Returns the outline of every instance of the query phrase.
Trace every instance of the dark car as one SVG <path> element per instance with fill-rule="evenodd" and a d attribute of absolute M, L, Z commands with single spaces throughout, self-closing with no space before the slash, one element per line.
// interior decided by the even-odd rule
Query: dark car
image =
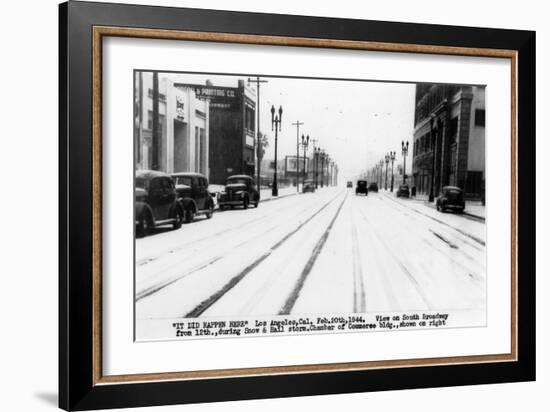
<path fill-rule="evenodd" d="M 462 189 L 454 186 L 444 186 L 442 189 L 441 194 L 436 201 L 436 206 L 437 210 L 443 212 L 447 210 L 453 210 L 462 213 L 465 208 L 465 203 Z"/>
<path fill-rule="evenodd" d="M 184 214 L 183 208 L 177 200 L 176 188 L 172 179 L 169 175 L 161 172 L 155 171 L 142 170 L 137 172 L 135 178 L 135 218 L 136 232 L 138 236 L 145 236 L 150 230 L 159 226 L 171 224 L 175 230 L 180 228 L 183 220 Z"/>
<path fill-rule="evenodd" d="M 176 173 L 171 175 L 175 184 L 178 200 L 184 211 L 184 221 L 188 223 L 192 222 L 197 215 L 204 215 L 207 219 L 211 218 L 214 210 L 214 202 L 208 190 L 208 180 L 204 175 L 197 173 Z"/>
<path fill-rule="evenodd" d="M 363 180 L 358 180 L 356 185 L 356 189 L 355 191 L 356 195 L 361 194 L 368 195 L 368 192 L 367 181 Z"/>
<path fill-rule="evenodd" d="M 351 188 L 353 187 L 353 183 L 352 181 L 348 181 L 347 184 L 347 188 Z"/>
<path fill-rule="evenodd" d="M 409 186 L 407 185 L 400 185 L 396 193 L 396 196 L 399 197 L 410 197 L 410 193 Z"/>
<path fill-rule="evenodd" d="M 311 192 L 311 193 L 315 192 L 315 185 L 313 181 L 314 180 L 306 180 L 303 185 L 302 192 L 304 193 Z"/>
<path fill-rule="evenodd" d="M 258 207 L 260 199 L 259 191 L 257 190 L 255 181 L 251 176 L 245 175 L 234 175 L 227 178 L 225 190 L 218 194 L 218 202 L 219 208 L 223 210 L 228 207 L 241 206 L 246 210 L 250 204 Z"/>
<path fill-rule="evenodd" d="M 378 192 L 378 187 L 377 183 L 373 182 L 369 184 L 367 190 L 371 192 Z"/>

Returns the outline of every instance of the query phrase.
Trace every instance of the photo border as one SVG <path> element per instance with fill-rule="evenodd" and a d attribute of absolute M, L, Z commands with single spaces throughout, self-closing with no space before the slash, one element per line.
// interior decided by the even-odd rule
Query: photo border
<path fill-rule="evenodd" d="M 534 329 L 534 212 L 535 32 L 293 16 L 112 4 L 71 2 L 60 5 L 60 324 L 60 407 L 70 410 L 153 405 L 288 396 L 529 380 L 535 377 Z M 106 36 L 342 49 L 504 58 L 511 60 L 512 89 L 511 122 L 512 240 L 511 353 L 507 354 L 270 367 L 107 376 L 102 375 L 101 297 L 102 225 L 101 121 L 102 39 Z M 518 190 L 520 178 L 523 183 L 520 200 Z M 519 267 L 527 274 L 518 278 Z"/>

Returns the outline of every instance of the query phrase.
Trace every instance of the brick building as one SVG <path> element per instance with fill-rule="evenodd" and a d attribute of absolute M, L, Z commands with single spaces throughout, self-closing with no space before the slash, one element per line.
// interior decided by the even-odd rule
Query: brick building
<path fill-rule="evenodd" d="M 416 84 L 415 119 L 412 172 L 415 186 L 418 194 L 430 194 L 433 169 L 434 173 L 434 193 L 436 197 L 443 186 L 452 185 L 462 188 L 467 198 L 480 198 L 484 196 L 485 176 L 485 87 L 479 86 Z"/>

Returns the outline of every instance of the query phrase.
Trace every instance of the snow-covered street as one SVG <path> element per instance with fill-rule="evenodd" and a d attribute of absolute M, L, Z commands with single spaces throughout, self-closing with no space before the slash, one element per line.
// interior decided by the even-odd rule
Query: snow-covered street
<path fill-rule="evenodd" d="M 353 313 L 416 310 L 484 309 L 486 304 L 485 223 L 462 216 L 438 212 L 417 202 L 397 198 L 391 193 L 371 193 L 367 196 L 356 196 L 354 190 L 341 188 L 323 188 L 314 193 L 296 195 L 261 203 L 258 208 L 229 210 L 215 213 L 211 219 L 200 218 L 178 230 L 159 230 L 150 236 L 136 240 L 136 320 L 144 319 L 284 315 L 288 314 Z"/>

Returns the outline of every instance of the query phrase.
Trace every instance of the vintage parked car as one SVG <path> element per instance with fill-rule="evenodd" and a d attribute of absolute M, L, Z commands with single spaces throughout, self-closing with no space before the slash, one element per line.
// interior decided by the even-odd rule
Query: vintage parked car
<path fill-rule="evenodd" d="M 208 190 L 208 180 L 204 175 L 197 173 L 176 173 L 171 175 L 174 181 L 176 189 L 178 201 L 181 205 L 184 211 L 184 222 L 189 223 L 193 221 L 195 216 L 202 215 L 209 219 L 212 217 L 214 209 L 214 201 Z"/>
<path fill-rule="evenodd" d="M 399 197 L 410 197 L 410 193 L 409 186 L 407 185 L 400 185 L 396 193 L 396 196 Z"/>
<path fill-rule="evenodd" d="M 463 191 L 459 187 L 451 186 L 444 186 L 442 189 L 441 194 L 436 201 L 436 207 L 438 211 L 443 212 L 447 210 L 453 210 L 462 213 L 465 208 L 465 203 L 463 195 Z"/>
<path fill-rule="evenodd" d="M 347 188 L 351 188 L 353 187 L 353 183 L 352 181 L 348 181 L 347 184 Z"/>
<path fill-rule="evenodd" d="M 245 175 L 234 175 L 227 178 L 225 190 L 218 194 L 218 204 L 220 209 L 225 209 L 228 207 L 241 206 L 246 210 L 250 204 L 258 207 L 260 199 L 260 194 L 256 187 L 255 181 L 251 176 Z"/>
<path fill-rule="evenodd" d="M 313 181 L 314 180 L 305 180 L 302 190 L 303 193 L 311 192 L 311 193 L 315 192 L 315 185 Z"/>
<path fill-rule="evenodd" d="M 356 185 L 356 189 L 355 191 L 356 195 L 360 194 L 368 195 L 368 192 L 367 181 L 363 180 L 358 180 Z"/>
<path fill-rule="evenodd" d="M 135 181 L 135 216 L 136 234 L 141 237 L 148 234 L 150 230 L 159 226 L 171 224 L 175 230 L 181 227 L 184 215 L 184 211 L 181 205 L 177 200 L 176 188 L 172 179 L 169 175 L 158 171 L 141 170 L 136 172 Z"/>
<path fill-rule="evenodd" d="M 377 183 L 373 182 L 368 185 L 368 189 L 367 190 L 371 192 L 378 192 L 378 187 Z"/>

